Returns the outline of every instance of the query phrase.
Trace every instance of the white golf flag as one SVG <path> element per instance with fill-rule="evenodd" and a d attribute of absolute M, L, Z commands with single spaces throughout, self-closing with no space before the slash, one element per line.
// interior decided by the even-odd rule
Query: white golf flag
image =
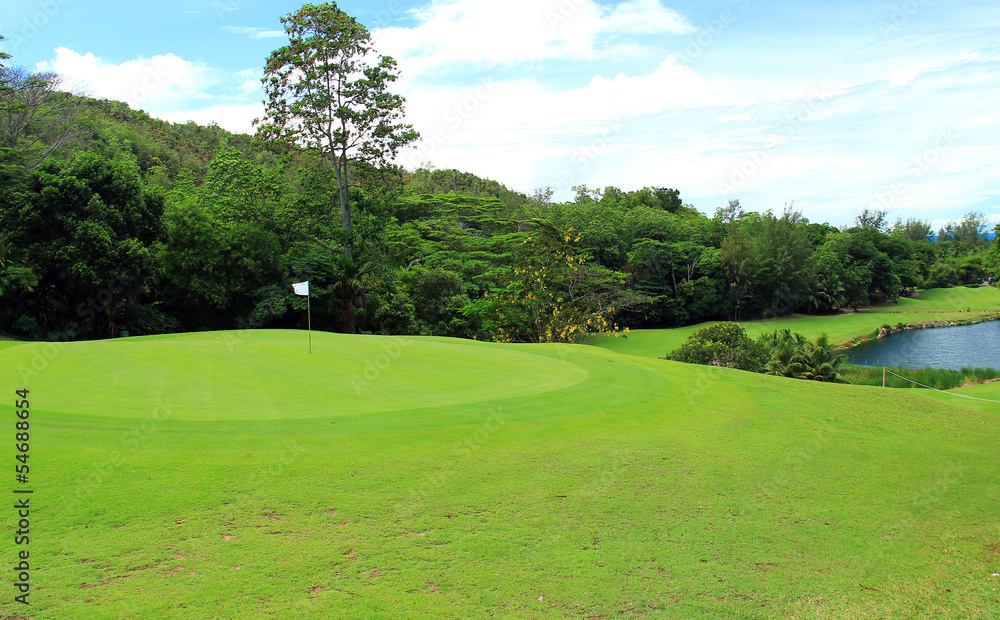
<path fill-rule="evenodd" d="M 292 285 L 295 294 L 302 296 L 309 296 L 309 281 L 304 281 L 306 282 L 295 283 Z"/>

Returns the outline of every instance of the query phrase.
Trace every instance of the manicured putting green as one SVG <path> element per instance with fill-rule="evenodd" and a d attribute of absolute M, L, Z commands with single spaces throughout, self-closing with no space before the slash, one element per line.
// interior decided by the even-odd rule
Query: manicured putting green
<path fill-rule="evenodd" d="M 383 338 L 313 333 L 313 353 L 308 353 L 306 332 L 264 330 L 248 332 L 216 332 L 72 343 L 30 343 L 4 351 L 0 383 L 28 386 L 42 396 L 35 407 L 54 412 L 122 417 L 146 417 L 166 398 L 176 419 L 195 420 L 279 419 L 332 416 L 452 405 L 535 394 L 573 385 L 587 377 L 586 371 L 574 364 L 537 355 L 527 350 L 485 346 L 479 342 L 425 338 Z"/>

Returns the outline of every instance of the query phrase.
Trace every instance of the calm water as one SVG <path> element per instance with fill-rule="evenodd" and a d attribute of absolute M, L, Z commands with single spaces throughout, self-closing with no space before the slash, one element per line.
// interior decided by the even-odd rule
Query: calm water
<path fill-rule="evenodd" d="M 973 325 L 926 329 L 915 329 L 866 343 L 850 350 L 848 354 L 852 363 L 864 365 L 877 365 L 910 368 L 932 367 L 958 370 L 964 367 L 1000 369 L 1000 321 L 989 321 Z"/>

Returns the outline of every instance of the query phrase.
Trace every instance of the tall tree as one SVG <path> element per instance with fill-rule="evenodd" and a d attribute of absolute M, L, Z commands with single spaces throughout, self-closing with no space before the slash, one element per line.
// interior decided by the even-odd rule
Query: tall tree
<path fill-rule="evenodd" d="M 898 234 L 914 242 L 925 242 L 932 239 L 932 228 L 929 222 L 915 218 L 909 217 L 904 223 L 899 217 L 892 229 L 893 234 Z"/>
<path fill-rule="evenodd" d="M 412 127 L 401 122 L 404 116 L 404 98 L 387 90 L 398 77 L 397 64 L 391 57 L 379 55 L 374 51 L 370 34 L 366 28 L 331 2 L 318 5 L 307 4 L 295 13 L 281 18 L 290 43 L 273 52 L 267 60 L 262 81 L 267 95 L 264 118 L 255 120 L 261 137 L 300 145 L 320 152 L 333 163 L 338 186 L 338 198 L 344 232 L 344 254 L 350 258 L 352 248 L 351 185 L 389 167 L 399 150 L 420 136 Z M 351 172 L 361 172 L 360 177 L 352 178 Z"/>
<path fill-rule="evenodd" d="M 76 110 L 73 96 L 59 91 L 59 77 L 50 73 L 32 73 L 21 67 L 6 67 L 0 64 L 0 175 L 5 176 L 36 168 L 56 151 L 68 145 L 75 138 L 77 130 L 71 122 Z"/>
<path fill-rule="evenodd" d="M 750 284 L 756 276 L 757 266 L 752 253 L 752 239 L 736 220 L 729 224 L 729 232 L 721 243 L 720 261 L 727 277 L 732 320 L 739 321 L 741 310 L 749 299 L 749 292 Z"/>
<path fill-rule="evenodd" d="M 885 232 L 888 227 L 887 215 L 887 211 L 883 210 L 865 208 L 855 219 L 855 223 L 858 228 L 874 231 L 880 233 Z"/>
<path fill-rule="evenodd" d="M 994 227 L 995 236 L 994 240 L 988 252 L 983 260 L 983 264 L 991 278 L 995 280 L 1000 278 L 1000 223 Z"/>
<path fill-rule="evenodd" d="M 764 214 L 760 231 L 755 240 L 753 253 L 759 271 L 757 282 L 757 298 L 767 301 L 764 310 L 768 315 L 783 316 L 793 311 L 808 295 L 809 288 L 808 273 L 808 260 L 813 251 L 806 230 L 807 220 L 790 205 L 786 205 L 781 217 L 776 217 L 769 211 Z"/>
<path fill-rule="evenodd" d="M 966 253 L 980 249 L 988 245 L 986 234 L 988 227 L 988 220 L 983 212 L 969 211 L 957 224 L 950 221 L 938 231 L 938 241 L 950 245 L 952 254 Z"/>

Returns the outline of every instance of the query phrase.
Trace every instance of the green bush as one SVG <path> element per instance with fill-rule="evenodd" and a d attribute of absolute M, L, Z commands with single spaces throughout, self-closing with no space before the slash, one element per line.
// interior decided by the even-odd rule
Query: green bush
<path fill-rule="evenodd" d="M 764 345 L 750 338 L 744 329 L 736 322 L 725 322 L 703 328 L 690 335 L 683 345 L 662 358 L 680 362 L 727 367 L 754 372 L 761 372 L 768 357 Z"/>

